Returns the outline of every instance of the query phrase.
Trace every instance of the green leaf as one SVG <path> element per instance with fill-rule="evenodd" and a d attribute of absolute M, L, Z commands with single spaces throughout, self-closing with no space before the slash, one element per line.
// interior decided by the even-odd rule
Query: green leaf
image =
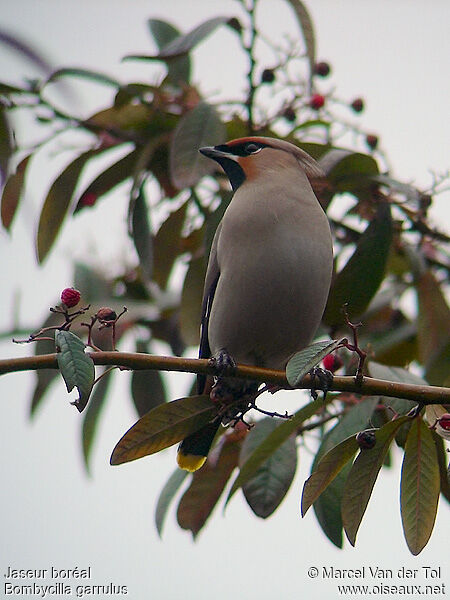
<path fill-rule="evenodd" d="M 106 396 L 112 377 L 111 371 L 101 377 L 95 385 L 92 392 L 91 397 L 84 415 L 82 430 L 82 445 L 83 455 L 86 471 L 90 473 L 90 461 L 91 453 L 101 414 L 105 404 Z"/>
<path fill-rule="evenodd" d="M 153 266 L 153 251 L 152 236 L 148 214 L 148 209 L 143 186 L 141 186 L 137 195 L 133 203 L 133 208 L 131 221 L 132 225 L 132 236 L 135 248 L 138 254 L 140 267 L 145 281 L 149 282 L 152 278 Z"/>
<path fill-rule="evenodd" d="M 28 155 L 20 162 L 16 169 L 16 172 L 7 179 L 2 195 L 1 204 L 1 217 L 3 226 L 8 230 L 10 229 L 12 222 L 17 210 L 24 185 L 26 170 L 31 155 Z"/>
<path fill-rule="evenodd" d="M 306 49 L 306 53 L 309 61 L 310 79 L 310 89 L 311 87 L 311 81 L 316 60 L 315 38 L 313 24 L 312 20 L 303 2 L 299 0 L 288 0 L 295 13 L 299 25 L 304 38 Z"/>
<path fill-rule="evenodd" d="M 225 139 L 226 135 L 225 127 L 216 109 L 205 102 L 200 102 L 197 106 L 183 116 L 180 120 L 171 139 L 170 148 L 170 167 L 172 183 L 179 189 L 194 186 L 204 176 L 213 172 L 216 168 L 215 162 L 203 157 L 198 150 L 204 146 L 221 144 Z"/>
<path fill-rule="evenodd" d="M 81 291 L 83 302 L 91 303 L 100 301 L 104 301 L 111 298 L 112 293 L 111 282 L 105 278 L 104 273 L 96 270 L 84 263 L 76 262 L 74 268 L 74 287 Z"/>
<path fill-rule="evenodd" d="M 234 434 L 222 436 L 218 457 L 213 460 L 209 459 L 202 468 L 194 473 L 189 487 L 181 498 L 177 511 L 177 520 L 181 528 L 192 531 L 194 539 L 208 519 L 220 498 L 231 474 L 237 465 L 241 443 L 232 440 Z"/>
<path fill-rule="evenodd" d="M 207 395 L 201 395 L 183 398 L 158 406 L 147 413 L 134 424 L 124 435 L 115 446 L 110 461 L 111 465 L 116 465 L 131 461 L 160 451 L 180 441 L 185 437 L 196 431 L 209 422 L 217 413 L 217 407 Z"/>
<path fill-rule="evenodd" d="M 132 55 L 124 57 L 124 59 L 155 60 L 164 60 L 177 58 L 186 54 L 196 46 L 215 30 L 220 25 L 228 22 L 230 17 L 214 17 L 196 27 L 188 33 L 177 37 L 163 47 L 157 55 Z"/>
<path fill-rule="evenodd" d="M 201 308 L 206 267 L 204 258 L 201 256 L 191 260 L 188 270 L 186 274 L 182 292 L 180 312 L 180 325 L 182 338 L 187 345 L 196 346 L 199 342 L 201 314 Z"/>
<path fill-rule="evenodd" d="M 301 506 L 301 511 L 303 517 L 309 508 L 349 461 L 353 458 L 359 448 L 354 434 L 329 450 L 321 459 L 318 464 L 316 469 L 304 484 Z"/>
<path fill-rule="evenodd" d="M 275 511 L 284 498 L 293 480 L 297 465 L 297 452 L 295 434 L 291 434 L 270 456 L 267 460 L 261 463 L 254 475 L 243 484 L 242 489 L 247 502 L 254 513 L 261 518 L 267 518 Z M 241 452 L 240 461 L 243 465 L 253 452 L 281 423 L 275 419 L 268 417 L 258 421 L 245 438 Z"/>
<path fill-rule="evenodd" d="M 450 481 L 448 476 L 447 453 L 445 444 L 443 438 L 433 431 L 433 439 L 435 444 L 437 455 L 438 465 L 439 463 L 441 493 L 446 500 L 450 503 Z"/>
<path fill-rule="evenodd" d="M 148 412 L 157 406 L 166 402 L 166 393 L 162 377 L 160 372 L 152 369 L 146 370 L 141 370 L 137 369 L 132 372 L 131 379 L 131 393 L 133 402 L 139 417 L 141 417 Z M 136 346 L 136 352 L 148 352 L 148 344 L 141 341 L 137 341 Z"/>
<path fill-rule="evenodd" d="M 336 148 L 332 148 L 320 158 L 320 165 L 324 171 L 328 180 L 333 186 L 337 192 L 350 192 L 358 195 L 362 190 L 366 190 L 373 187 L 373 177 L 379 173 L 378 165 L 376 161 L 372 156 L 343 149 Z"/>
<path fill-rule="evenodd" d="M 356 535 L 365 512 L 376 480 L 392 441 L 400 426 L 410 418 L 403 416 L 388 423 L 376 431 L 376 443 L 373 448 L 361 450 L 353 465 L 347 478 L 342 499 L 342 520 L 347 537 L 351 544 L 355 546 Z"/>
<path fill-rule="evenodd" d="M 233 483 L 226 501 L 226 506 L 236 491 L 257 472 L 259 466 L 273 454 L 303 423 L 326 405 L 326 401 L 320 398 L 311 402 L 296 412 L 292 418 L 283 422 L 258 445 L 244 463 L 241 465 L 239 474 Z M 331 398 L 326 400 L 331 402 Z"/>
<path fill-rule="evenodd" d="M 359 316 L 363 313 L 376 293 L 383 280 L 390 249 L 393 233 L 392 222 L 389 205 L 381 202 L 375 216 L 359 239 L 355 251 L 343 268 L 337 275 L 331 288 L 324 316 L 324 320 L 327 325 L 335 327 L 344 323 L 342 308 L 344 304 L 348 304 L 348 311 L 351 318 Z"/>
<path fill-rule="evenodd" d="M 449 369 L 450 359 L 450 309 L 440 286 L 431 271 L 425 271 L 415 280 L 418 302 L 418 345 L 420 358 L 426 369 L 427 378 L 432 385 L 447 385 L 450 381 Z"/>
<path fill-rule="evenodd" d="M 289 383 L 292 387 L 296 387 L 305 375 L 309 373 L 324 357 L 340 346 L 341 341 L 331 340 L 325 340 L 313 343 L 301 351 L 295 354 L 288 362 L 286 368 L 286 377 Z"/>
<path fill-rule="evenodd" d="M 77 68 L 71 67 L 69 68 L 62 68 L 58 69 L 51 74 L 46 83 L 54 82 L 63 77 L 76 77 L 115 87 L 120 87 L 120 82 L 117 80 L 105 74 L 82 68 Z"/>
<path fill-rule="evenodd" d="M 151 32 L 160 50 L 166 46 L 166 45 L 182 35 L 174 26 L 167 22 L 157 19 L 150 19 L 148 23 Z M 168 70 L 167 79 L 176 85 L 180 84 L 180 82 L 188 83 L 190 79 L 191 67 L 191 62 L 189 56 L 182 56 L 169 62 L 168 63 Z"/>
<path fill-rule="evenodd" d="M 164 486 L 158 499 L 155 515 L 155 522 L 159 537 L 162 536 L 163 527 L 166 515 L 170 505 L 174 497 L 184 481 L 188 474 L 188 471 L 177 468 L 172 474 Z"/>
<path fill-rule="evenodd" d="M 6 107 L 0 103 L 0 187 L 7 177 L 10 159 L 14 149 L 13 138 L 13 134 L 9 123 L 7 117 Z"/>
<path fill-rule="evenodd" d="M 162 289 L 165 289 L 174 263 L 176 259 L 182 251 L 180 240 L 186 216 L 188 206 L 188 202 L 185 202 L 175 211 L 170 214 L 167 219 L 163 222 L 155 236 L 153 245 L 154 249 L 154 270 L 153 275 L 154 279 Z"/>
<path fill-rule="evenodd" d="M 416 418 L 412 424 L 406 441 L 404 457 L 402 466 L 400 496 L 402 521 L 405 538 L 409 549 L 413 555 L 419 554 L 428 542 L 433 529 L 437 510 L 440 488 L 440 481 L 439 464 L 437 458 L 436 449 L 431 431 L 421 418 Z"/>
<path fill-rule="evenodd" d="M 94 205 L 100 197 L 109 192 L 132 175 L 138 154 L 138 150 L 134 150 L 100 173 L 88 186 L 80 195 L 78 201 L 75 211 L 76 212 L 88 206 Z"/>
<path fill-rule="evenodd" d="M 383 365 L 371 360 L 368 365 L 369 374 L 375 378 L 393 382 L 421 385 L 428 385 L 427 381 L 415 374 L 403 368 Z M 417 403 L 413 401 L 406 400 L 401 398 L 380 397 L 380 402 L 383 402 L 387 406 L 391 407 L 397 414 L 406 415 Z"/>
<path fill-rule="evenodd" d="M 55 331 L 55 342 L 57 350 L 57 359 L 59 368 L 69 393 L 76 387 L 79 393 L 79 398 L 73 402 L 79 412 L 83 411 L 89 398 L 95 378 L 95 371 L 94 364 L 90 356 L 85 353 L 85 343 L 71 331 Z"/>
<path fill-rule="evenodd" d="M 46 197 L 40 216 L 37 237 L 37 251 L 39 263 L 42 263 L 48 254 L 56 239 L 63 222 L 69 210 L 72 198 L 82 170 L 88 160 L 92 158 L 97 152 L 96 150 L 90 150 L 80 155 L 66 167 L 54 181 Z"/>

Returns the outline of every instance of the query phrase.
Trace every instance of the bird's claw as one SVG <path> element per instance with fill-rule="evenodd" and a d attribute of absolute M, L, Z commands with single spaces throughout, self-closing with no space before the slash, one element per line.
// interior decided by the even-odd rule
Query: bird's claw
<path fill-rule="evenodd" d="M 323 369 L 319 367 L 315 367 L 310 371 L 311 383 L 311 395 L 315 401 L 318 397 L 316 389 L 316 380 L 318 381 L 320 388 L 323 392 L 323 399 L 325 402 L 326 396 L 332 385 L 333 381 L 333 373 L 327 369 Z"/>

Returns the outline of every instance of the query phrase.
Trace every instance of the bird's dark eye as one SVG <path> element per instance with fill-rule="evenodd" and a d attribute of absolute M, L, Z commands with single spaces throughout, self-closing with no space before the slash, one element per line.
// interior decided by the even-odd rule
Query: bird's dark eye
<path fill-rule="evenodd" d="M 250 142 L 250 143 L 245 144 L 245 153 L 248 154 L 253 154 L 261 150 L 261 146 L 259 144 L 253 143 Z"/>

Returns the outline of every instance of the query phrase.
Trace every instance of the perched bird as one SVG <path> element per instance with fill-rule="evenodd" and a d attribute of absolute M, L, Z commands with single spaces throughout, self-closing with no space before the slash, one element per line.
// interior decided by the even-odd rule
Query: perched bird
<path fill-rule="evenodd" d="M 211 249 L 204 287 L 200 358 L 215 356 L 219 361 L 233 359 L 235 363 L 282 370 L 292 355 L 306 347 L 312 340 L 320 323 L 328 295 L 332 270 L 332 242 L 328 220 L 312 189 L 310 181 L 324 176 L 315 160 L 302 150 L 287 141 L 264 137 L 247 137 L 234 140 L 222 145 L 200 148 L 201 153 L 219 163 L 230 180 L 234 195 L 217 229 Z M 179 446 L 177 460 L 181 468 L 194 471 L 203 465 L 221 421 L 220 417 L 186 438 Z M 199 379 L 199 393 L 209 392 L 204 377 Z"/>

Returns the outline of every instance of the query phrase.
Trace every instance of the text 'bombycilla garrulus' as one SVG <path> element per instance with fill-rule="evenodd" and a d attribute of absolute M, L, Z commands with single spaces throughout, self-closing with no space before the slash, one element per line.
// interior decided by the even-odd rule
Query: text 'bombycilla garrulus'
<path fill-rule="evenodd" d="M 332 242 L 328 220 L 312 189 L 310 181 L 324 176 L 320 168 L 312 157 L 294 145 L 285 141 L 266 137 L 247 137 L 234 140 L 220 146 L 200 148 L 201 153 L 219 163 L 230 180 L 234 195 L 217 229 L 211 249 L 204 287 L 200 357 L 207 358 L 224 354 L 233 358 L 235 363 L 282 370 L 292 355 L 306 347 L 312 340 L 319 326 L 329 292 L 332 270 Z M 221 421 L 219 418 L 189 436 L 180 444 L 177 461 L 181 468 L 194 471 L 203 465 Z M 199 393 L 205 393 L 205 379 L 201 377 Z"/>

